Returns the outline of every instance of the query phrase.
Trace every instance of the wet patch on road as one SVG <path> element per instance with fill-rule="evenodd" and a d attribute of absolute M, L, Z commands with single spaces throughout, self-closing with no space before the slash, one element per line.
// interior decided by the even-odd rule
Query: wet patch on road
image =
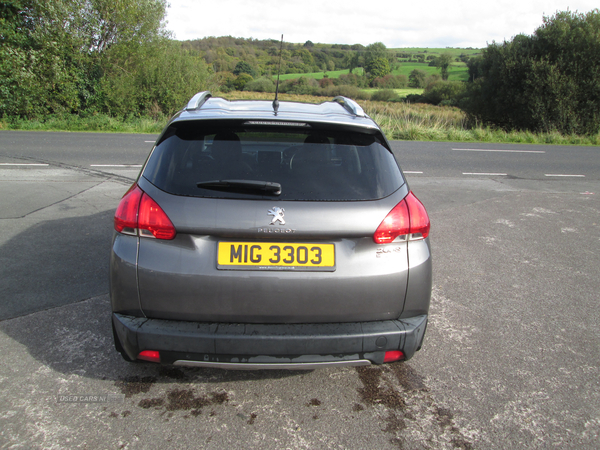
<path fill-rule="evenodd" d="M 441 448 L 470 450 L 474 447 L 468 436 L 468 430 L 462 430 L 455 422 L 451 408 L 436 404 L 424 379 L 408 363 L 397 363 L 376 367 L 360 367 L 356 370 L 362 385 L 357 390 L 363 404 L 354 403 L 352 409 L 355 413 L 368 408 L 374 408 L 384 424 L 382 431 L 392 434 L 389 442 L 401 449 Z"/>
<path fill-rule="evenodd" d="M 399 392 L 388 386 L 381 386 L 381 378 L 384 368 L 379 368 L 358 367 L 357 372 L 363 385 L 358 391 L 364 402 L 368 404 L 381 404 L 387 407 L 397 409 L 404 408 L 405 403 Z"/>
<path fill-rule="evenodd" d="M 137 376 L 131 376 L 125 378 L 121 380 L 115 381 L 115 386 L 120 389 L 121 393 L 125 394 L 126 399 L 141 393 L 147 393 L 150 389 L 155 382 L 156 384 L 157 378 L 152 376 L 141 377 Z"/>
<path fill-rule="evenodd" d="M 163 408 L 168 411 L 191 410 L 193 415 L 199 415 L 202 408 L 213 405 L 220 405 L 230 400 L 228 392 L 213 392 L 207 395 L 200 395 L 196 396 L 194 389 L 171 389 L 162 397 L 158 397 L 140 400 L 138 406 L 144 409 L 148 409 L 152 408 L 159 409 Z"/>

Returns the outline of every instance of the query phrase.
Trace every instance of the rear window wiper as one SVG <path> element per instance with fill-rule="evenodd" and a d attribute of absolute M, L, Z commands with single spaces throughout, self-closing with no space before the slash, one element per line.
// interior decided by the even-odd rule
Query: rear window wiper
<path fill-rule="evenodd" d="M 214 180 L 199 182 L 197 183 L 197 187 L 207 189 L 230 191 L 239 191 L 243 192 L 250 191 L 257 191 L 274 195 L 281 195 L 281 183 L 252 180 L 245 180 L 227 179 L 225 180 Z"/>

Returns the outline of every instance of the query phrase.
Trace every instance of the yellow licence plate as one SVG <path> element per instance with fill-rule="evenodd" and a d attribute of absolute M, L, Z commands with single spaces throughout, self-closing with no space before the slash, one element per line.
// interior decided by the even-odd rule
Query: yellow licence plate
<path fill-rule="evenodd" d="M 232 270 L 298 270 L 321 271 L 335 271 L 335 244 L 295 243 L 249 242 L 219 242 L 217 268 Z"/>

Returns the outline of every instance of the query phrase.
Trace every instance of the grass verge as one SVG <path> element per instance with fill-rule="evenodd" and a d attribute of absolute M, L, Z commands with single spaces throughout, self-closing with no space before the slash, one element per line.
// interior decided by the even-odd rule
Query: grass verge
<path fill-rule="evenodd" d="M 34 119 L 8 118 L 0 119 L 0 130 L 46 131 L 99 132 L 122 133 L 148 133 L 152 134 L 159 133 L 167 122 L 167 117 L 156 118 L 144 117 L 117 118 L 102 114 L 87 116 L 72 115 L 50 115 L 43 119 Z"/>

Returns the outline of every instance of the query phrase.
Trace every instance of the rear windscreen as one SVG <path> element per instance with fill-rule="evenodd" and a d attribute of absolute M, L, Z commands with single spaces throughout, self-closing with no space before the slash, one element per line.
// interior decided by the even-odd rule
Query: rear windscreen
<path fill-rule="evenodd" d="M 169 128 L 151 155 L 143 173 L 144 177 L 163 191 L 177 195 L 218 198 L 275 198 L 291 201 L 343 201 L 380 199 L 396 191 L 405 182 L 393 154 L 376 140 L 375 136 L 356 132 L 316 130 L 306 127 L 273 127 L 263 128 L 234 125 L 222 128 L 196 122 L 179 122 Z M 281 187 L 280 192 L 266 192 L 252 188 L 253 182 L 278 183 Z"/>

